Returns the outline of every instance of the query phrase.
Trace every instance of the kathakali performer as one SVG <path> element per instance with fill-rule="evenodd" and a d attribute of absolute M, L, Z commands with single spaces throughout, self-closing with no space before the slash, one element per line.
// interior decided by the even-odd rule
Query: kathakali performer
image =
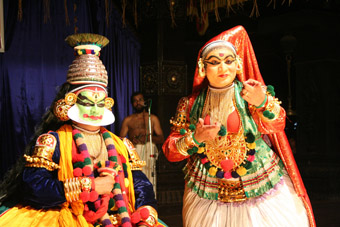
<path fill-rule="evenodd" d="M 286 114 L 275 94 L 273 86 L 264 84 L 250 40 L 246 31 L 242 26 L 237 26 L 218 35 L 205 44 L 199 52 L 197 65 L 194 77 L 193 92 L 190 96 L 180 99 L 177 108 L 176 117 L 170 121 L 173 126 L 170 134 L 163 146 L 163 152 L 169 161 L 175 162 L 187 159 L 187 163 L 184 169 L 186 182 L 183 203 L 183 226 L 213 226 L 220 227 L 259 226 L 263 227 L 282 226 L 315 226 L 312 208 L 284 131 Z"/>
<path fill-rule="evenodd" d="M 106 70 L 99 57 L 101 48 L 108 44 L 109 40 L 105 37 L 95 34 L 84 33 L 69 36 L 65 41 L 74 48 L 76 58 L 69 67 L 66 84 L 64 83 L 48 111 L 44 116 L 42 122 L 36 131 L 33 139 L 27 147 L 24 156 L 20 159 L 15 167 L 5 178 L 1 185 L 0 210 L 0 226 L 112 226 L 163 226 L 158 219 L 156 202 L 152 184 L 140 170 L 146 164 L 140 161 L 131 142 L 126 139 L 121 139 L 103 127 L 113 123 L 115 119 L 111 109 L 114 103 L 113 99 L 108 97 L 107 88 L 108 78 Z"/>

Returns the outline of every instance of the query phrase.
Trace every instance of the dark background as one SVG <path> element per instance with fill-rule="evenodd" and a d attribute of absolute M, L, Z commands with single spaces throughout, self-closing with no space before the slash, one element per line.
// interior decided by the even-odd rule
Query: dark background
<path fill-rule="evenodd" d="M 169 0 L 127 0 L 125 1 L 111 1 L 111 10 L 123 15 L 122 2 L 126 2 L 125 15 L 125 29 L 131 31 L 131 36 L 135 37 L 140 44 L 140 63 L 139 84 L 146 97 L 152 99 L 152 112 L 158 115 L 166 138 L 170 130 L 169 119 L 174 115 L 179 98 L 191 93 L 192 82 L 198 51 L 209 39 L 222 32 L 237 25 L 244 25 L 252 42 L 261 72 L 265 82 L 275 87 L 276 95 L 282 102 L 282 106 L 291 113 L 287 119 L 286 133 L 291 143 L 296 160 L 313 206 L 317 225 L 321 227 L 337 226 L 340 220 L 337 210 L 340 204 L 340 175 L 338 135 L 339 126 L 340 92 L 339 85 L 340 79 L 340 0 L 294 0 L 258 1 L 259 16 L 250 17 L 253 7 L 253 0 L 245 1 L 242 7 L 233 6 L 233 11 L 228 11 L 222 7 L 218 9 L 221 21 L 217 22 L 213 11 L 209 13 L 209 25 L 204 35 L 199 35 L 196 28 L 196 19 L 187 16 L 187 3 L 191 1 Z M 181 226 L 181 209 L 184 184 L 182 169 L 185 163 L 169 163 L 160 151 L 157 164 L 157 195 L 160 218 L 171 226 Z M 132 109 L 128 102 L 118 108 Z M 172 25 L 171 12 L 174 17 L 175 26 Z M 292 61 L 289 69 L 287 59 Z M 9 151 L 1 149 L 1 154 Z M 101 19 L 104 15 L 95 15 Z M 288 84 L 288 74 L 291 79 Z M 173 2 L 173 9 L 169 6 Z M 17 20 L 16 16 L 10 20 Z M 0 129 L 6 131 L 12 129 Z"/>
<path fill-rule="evenodd" d="M 176 26 L 172 28 L 169 1 L 148 1 L 158 13 L 142 15 L 137 28 L 141 42 L 141 85 L 144 92 L 148 93 L 155 103 L 154 109 L 160 118 L 165 134 L 168 135 L 170 127 L 169 120 L 175 113 L 178 98 L 190 94 L 198 51 L 209 39 L 222 32 L 237 25 L 243 25 L 247 31 L 252 42 L 261 72 L 265 82 L 274 86 L 278 98 L 282 101 L 282 105 L 288 112 L 286 132 L 292 146 L 296 160 L 313 206 L 317 225 L 322 227 L 337 226 L 340 220 L 339 215 L 335 211 L 340 204 L 339 190 L 340 182 L 339 148 L 337 144 L 337 140 L 339 126 L 340 92 L 339 86 L 340 78 L 340 0 L 321 1 L 293 0 L 290 5 L 286 2 L 276 1 L 275 10 L 272 5 L 266 6 L 271 1 L 257 1 L 260 15 L 256 17 L 249 17 L 254 3 L 250 0 L 244 4 L 242 8 L 234 7 L 234 12 L 227 13 L 226 8 L 219 8 L 220 22 L 216 22 L 214 11 L 209 13 L 209 26 L 204 35 L 199 35 L 196 29 L 196 21 L 189 18 L 186 13 L 186 5 L 180 1 L 175 1 L 174 9 Z M 181 226 L 180 218 L 183 189 L 183 174 L 181 170 L 185 163 L 169 163 L 161 153 L 158 160 L 158 200 L 161 214 L 171 226 Z M 291 91 L 289 95 L 288 72 L 291 79 L 290 83 Z M 289 96 L 291 97 L 291 107 L 289 108 Z M 288 70 L 288 62 L 289 58 L 291 66 Z"/>

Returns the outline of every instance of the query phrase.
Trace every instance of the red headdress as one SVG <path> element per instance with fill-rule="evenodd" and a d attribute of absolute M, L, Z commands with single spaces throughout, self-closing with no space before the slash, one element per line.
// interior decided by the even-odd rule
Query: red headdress
<path fill-rule="evenodd" d="M 238 80 L 242 82 L 250 79 L 254 79 L 260 82 L 264 85 L 264 82 L 260 72 L 254 51 L 248 35 L 244 27 L 240 26 L 235 27 L 223 32 L 210 40 L 200 49 L 198 56 L 197 63 L 201 56 L 202 50 L 208 45 L 214 41 L 223 40 L 230 42 L 235 46 L 238 55 L 241 59 L 243 63 L 243 72 L 237 75 Z M 274 148 L 281 158 L 287 170 L 289 175 L 293 182 L 296 192 L 302 199 L 305 205 L 308 215 L 310 223 L 310 226 L 316 226 L 312 209 L 309 198 L 303 183 L 289 144 L 285 132 L 281 132 L 268 135 Z M 199 76 L 199 70 L 198 65 L 196 67 L 193 84 L 193 95 L 209 84 L 206 78 Z"/>
<path fill-rule="evenodd" d="M 214 41 L 220 40 L 224 40 L 230 42 L 235 46 L 238 56 L 242 59 L 243 63 L 243 72 L 237 75 L 238 79 L 242 82 L 248 79 L 254 79 L 264 84 L 257 62 L 251 42 L 245 29 L 241 26 L 237 26 L 233 28 L 223 32 L 210 40 L 200 49 L 197 62 L 201 56 L 202 50 L 209 44 Z M 198 73 L 198 67 L 197 65 L 195 72 L 193 86 L 193 93 L 197 92 L 207 85 L 207 79 L 199 76 Z"/>

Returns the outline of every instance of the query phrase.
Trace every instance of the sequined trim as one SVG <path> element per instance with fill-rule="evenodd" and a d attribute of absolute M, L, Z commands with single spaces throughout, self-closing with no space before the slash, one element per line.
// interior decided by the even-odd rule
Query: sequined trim
<path fill-rule="evenodd" d="M 43 134 L 38 137 L 38 138 L 33 152 L 31 156 L 25 155 L 23 156 L 26 160 L 26 167 L 46 168 L 46 169 L 51 171 L 59 168 L 59 165 L 53 162 L 52 158 L 56 145 L 57 141 L 55 137 L 53 135 L 49 134 Z"/>
<path fill-rule="evenodd" d="M 146 166 L 146 162 L 140 159 L 140 158 L 136 150 L 136 149 L 133 144 L 129 139 L 125 138 L 123 138 L 123 141 L 125 145 L 126 146 L 129 153 L 129 161 L 131 166 L 131 170 L 142 170 L 143 167 Z"/>

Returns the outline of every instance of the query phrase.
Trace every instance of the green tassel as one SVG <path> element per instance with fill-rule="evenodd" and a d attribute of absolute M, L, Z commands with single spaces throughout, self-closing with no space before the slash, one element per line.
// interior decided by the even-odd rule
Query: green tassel
<path fill-rule="evenodd" d="M 252 163 L 248 161 L 242 166 L 248 170 L 249 169 L 252 167 Z"/>
<path fill-rule="evenodd" d="M 114 199 L 110 198 L 108 206 L 109 210 L 113 207 L 115 206 L 115 202 Z"/>
<path fill-rule="evenodd" d="M 210 162 L 208 162 L 204 164 L 205 168 L 208 170 L 209 170 L 211 166 Z"/>
<path fill-rule="evenodd" d="M 77 168 L 83 168 L 85 166 L 84 162 L 78 162 L 74 163 L 73 167 L 74 169 Z"/>
<path fill-rule="evenodd" d="M 91 165 L 91 159 L 89 158 L 85 158 L 84 160 L 84 164 L 87 165 Z"/>
<path fill-rule="evenodd" d="M 200 147 L 205 147 L 205 143 L 202 142 L 199 146 Z"/>
<path fill-rule="evenodd" d="M 275 114 L 267 110 L 266 109 L 263 113 L 264 116 L 269 119 L 274 119 L 275 118 Z"/>
<path fill-rule="evenodd" d="M 189 155 L 193 155 L 194 152 L 193 149 L 188 149 L 187 152 Z"/>
<path fill-rule="evenodd" d="M 181 129 L 180 130 L 180 134 L 182 135 L 186 134 L 186 130 L 183 128 Z"/>
<path fill-rule="evenodd" d="M 275 114 L 274 113 L 270 113 L 269 117 L 267 118 L 272 119 L 276 118 L 275 117 Z"/>
<path fill-rule="evenodd" d="M 83 137 L 80 133 L 76 133 L 74 136 L 74 140 L 77 140 L 79 138 L 83 138 Z"/>
<path fill-rule="evenodd" d="M 115 183 L 114 185 L 114 189 L 121 189 L 120 184 L 119 183 Z"/>
<path fill-rule="evenodd" d="M 274 87 L 272 85 L 268 85 L 267 88 L 267 92 L 271 94 L 272 96 L 276 96 L 275 95 Z"/>
<path fill-rule="evenodd" d="M 195 125 L 194 124 L 190 124 L 189 127 L 190 130 L 193 131 L 196 129 Z"/>
<path fill-rule="evenodd" d="M 121 207 L 118 209 L 118 213 L 120 213 L 127 212 L 127 208 L 125 207 Z"/>
<path fill-rule="evenodd" d="M 247 135 L 246 133 L 246 142 L 249 143 L 253 143 L 255 141 L 255 137 L 252 133 L 248 133 Z"/>
<path fill-rule="evenodd" d="M 220 130 L 219 129 L 218 135 L 223 136 L 225 136 L 227 132 L 226 127 L 223 125 L 221 125 Z"/>

